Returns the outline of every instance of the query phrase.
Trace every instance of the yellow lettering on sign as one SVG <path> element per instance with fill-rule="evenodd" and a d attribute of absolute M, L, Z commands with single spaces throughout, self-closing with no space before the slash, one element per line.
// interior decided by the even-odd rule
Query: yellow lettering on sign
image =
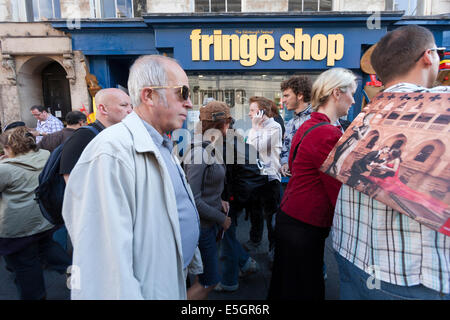
<path fill-rule="evenodd" d="M 297 29 L 296 27 L 295 32 L 295 60 L 310 60 L 311 56 L 310 49 L 311 51 L 311 36 L 307 34 L 303 34 L 303 32 L 301 28 Z"/>
<path fill-rule="evenodd" d="M 343 58 L 344 52 L 344 36 L 341 34 L 331 34 L 329 35 L 328 44 L 328 53 L 327 66 L 334 66 L 336 60 L 340 60 Z"/>
<path fill-rule="evenodd" d="M 202 48 L 202 60 L 205 61 L 209 61 L 210 59 L 210 47 L 214 42 L 214 37 L 211 35 L 203 35 L 201 36 Z"/>
<path fill-rule="evenodd" d="M 222 59 L 222 31 L 220 30 L 214 30 L 214 60 L 217 61 L 221 61 Z"/>
<path fill-rule="evenodd" d="M 321 34 L 317 34 L 312 38 L 311 45 L 311 57 L 315 60 L 322 60 L 326 58 L 327 52 L 327 38 L 325 35 Z"/>
<path fill-rule="evenodd" d="M 213 35 L 209 35 L 201 34 L 202 29 L 193 29 L 190 36 L 192 55 L 192 61 L 210 61 L 211 44 L 213 46 L 214 58 L 215 61 L 239 61 L 242 66 L 250 67 L 256 64 L 258 60 L 265 61 L 270 61 L 275 55 L 275 42 L 273 37 L 269 31 L 254 30 L 235 31 L 239 34 L 223 35 L 221 30 L 214 30 Z M 308 34 L 304 34 L 302 28 L 295 28 L 294 35 L 290 34 L 285 34 L 281 36 L 280 41 L 281 50 L 279 54 L 280 59 L 284 61 L 306 61 L 312 59 L 316 61 L 320 61 L 327 58 L 327 66 L 334 66 L 336 61 L 341 60 L 344 54 L 344 36 L 341 34 L 316 34 L 312 37 Z"/>
<path fill-rule="evenodd" d="M 280 51 L 280 58 L 285 61 L 293 60 L 294 56 L 294 47 L 290 44 L 293 44 L 295 40 L 294 38 L 295 37 L 290 34 L 284 34 L 280 39 L 280 44 L 281 48 L 285 51 Z"/>
<path fill-rule="evenodd" d="M 267 34 L 263 34 L 265 35 L 261 35 L 258 39 L 258 58 L 263 61 L 267 61 L 271 60 L 274 56 L 274 49 L 275 45 L 273 37 Z"/>
<path fill-rule="evenodd" d="M 192 30 L 190 37 L 191 42 L 192 56 L 192 60 L 195 61 L 199 61 L 200 59 L 200 38 L 201 29 L 194 29 L 196 30 Z"/>
<path fill-rule="evenodd" d="M 257 40 L 257 35 L 255 34 L 256 35 L 243 34 L 240 38 L 240 55 L 241 59 L 240 61 L 241 65 L 246 66 L 252 66 L 256 64 L 257 58 L 257 52 L 256 48 Z"/>
<path fill-rule="evenodd" d="M 239 53 L 240 55 L 239 48 L 239 36 L 235 34 L 231 35 L 223 35 L 222 38 L 222 45 L 223 51 L 222 58 L 225 62 L 230 60 L 230 46 L 231 48 L 231 59 L 235 61 L 239 60 Z"/>

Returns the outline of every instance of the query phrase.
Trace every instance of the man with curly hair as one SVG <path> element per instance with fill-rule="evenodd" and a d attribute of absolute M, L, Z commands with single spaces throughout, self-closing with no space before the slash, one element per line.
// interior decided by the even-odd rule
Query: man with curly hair
<path fill-rule="evenodd" d="M 288 164 L 289 155 L 292 139 L 299 127 L 310 118 L 311 112 L 311 107 L 309 103 L 311 96 L 311 91 L 312 83 L 308 76 L 294 76 L 289 79 L 281 83 L 282 98 L 281 101 L 288 110 L 294 110 L 294 116 L 286 125 L 282 149 L 280 157 L 281 166 L 280 171 L 283 176 L 290 176 Z"/>

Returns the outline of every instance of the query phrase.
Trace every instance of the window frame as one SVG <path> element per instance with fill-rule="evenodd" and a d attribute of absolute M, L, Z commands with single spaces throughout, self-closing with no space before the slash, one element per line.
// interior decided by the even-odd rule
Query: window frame
<path fill-rule="evenodd" d="M 32 12 L 31 14 L 33 21 L 42 21 L 42 18 L 49 19 L 60 19 L 61 17 L 61 5 L 60 0 L 49 0 L 51 1 L 52 9 L 52 17 L 50 18 L 41 16 L 41 1 L 43 0 L 36 0 L 37 2 L 37 20 L 35 17 L 35 13 L 34 2 L 32 3 L 31 8 Z M 58 1 L 59 5 L 59 16 L 56 16 L 55 5 L 55 1 Z M 48 0 L 44 0 L 42 1 L 46 1 Z M 25 3 L 26 9 L 27 7 Z"/>
<path fill-rule="evenodd" d="M 217 12 L 222 12 L 222 11 L 211 11 L 212 5 L 212 1 L 214 0 L 208 0 L 209 11 L 206 12 L 210 13 Z M 236 12 L 234 11 L 228 11 L 228 0 L 224 0 L 225 2 L 225 11 L 223 11 L 224 12 Z M 196 11 L 197 5 L 197 1 L 194 1 L 194 12 L 198 12 L 200 11 Z M 241 6 L 241 11 L 238 12 L 242 12 L 242 0 L 240 0 Z"/>
<path fill-rule="evenodd" d="M 118 8 L 117 4 L 117 0 L 114 0 L 115 17 L 107 17 L 109 18 L 104 17 L 104 13 L 102 9 L 102 1 L 106 1 L 104 0 L 90 0 L 91 13 L 91 17 L 101 19 L 109 19 L 120 18 L 125 19 L 130 18 L 134 18 L 135 13 L 134 10 L 133 0 L 124 0 L 126 1 L 130 1 L 131 5 L 131 16 L 129 17 L 118 17 L 117 14 L 118 10 L 116 9 Z M 112 1 L 110 0 L 105 0 L 108 1 Z"/>
<path fill-rule="evenodd" d="M 300 12 L 325 12 L 320 10 L 320 4 L 321 0 L 317 0 L 317 10 L 315 11 L 304 11 L 305 5 L 304 0 L 301 0 L 301 8 Z M 333 11 L 333 1 L 335 0 L 331 0 L 331 6 L 330 11 Z M 289 8 L 289 3 L 291 3 L 291 0 L 289 0 L 288 3 L 288 11 L 292 11 Z"/>

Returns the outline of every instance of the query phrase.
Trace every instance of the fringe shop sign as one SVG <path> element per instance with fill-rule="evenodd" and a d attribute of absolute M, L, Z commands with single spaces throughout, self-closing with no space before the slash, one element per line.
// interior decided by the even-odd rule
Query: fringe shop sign
<path fill-rule="evenodd" d="M 223 34 L 221 30 L 214 30 L 212 34 L 202 34 L 202 29 L 195 29 L 191 31 L 190 37 L 192 53 L 192 61 L 210 61 L 210 57 L 211 45 L 213 48 L 213 57 L 214 61 L 239 61 L 242 66 L 249 67 L 255 65 L 258 60 L 265 61 L 271 61 L 275 56 L 275 40 L 273 35 L 273 31 L 268 31 L 258 30 L 254 31 L 246 30 L 236 30 L 234 34 Z M 326 59 L 327 66 L 331 67 L 335 65 L 335 61 L 342 60 L 344 53 L 344 36 L 341 34 L 316 34 L 312 36 L 303 32 L 303 28 L 295 28 L 294 34 L 282 34 L 279 40 L 279 58 L 284 61 L 307 61 L 311 60 L 320 61 Z"/>

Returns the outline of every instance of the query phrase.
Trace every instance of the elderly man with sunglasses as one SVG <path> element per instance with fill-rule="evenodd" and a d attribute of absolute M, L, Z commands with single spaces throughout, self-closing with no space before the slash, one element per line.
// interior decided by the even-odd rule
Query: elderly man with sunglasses
<path fill-rule="evenodd" d="M 340 274 L 340 293 L 341 299 L 407 300 L 412 299 L 450 299 L 450 242 L 448 236 L 437 232 L 376 200 L 344 184 L 337 201 L 333 226 L 333 241 Z M 433 92 L 437 93 L 450 92 L 450 87 L 446 86 L 432 87 L 437 78 L 441 53 L 444 48 L 437 48 L 432 32 L 420 26 L 404 26 L 388 33 L 379 41 L 371 57 L 371 64 L 386 87 L 385 92 Z M 368 274 L 374 271 L 375 277 Z"/>
<path fill-rule="evenodd" d="M 189 95 L 188 79 L 184 71 L 174 59 L 153 55 L 138 58 L 130 69 L 128 87 L 135 110 L 119 123 L 102 131 L 85 149 L 69 178 L 64 200 L 63 216 L 73 243 L 74 251 L 73 261 L 76 272 L 71 277 L 72 299 L 187 299 L 186 280 L 188 265 L 202 266 L 198 246 L 200 225 L 195 201 L 182 169 L 172 153 L 172 143 L 166 133 L 181 128 L 192 105 Z"/>

